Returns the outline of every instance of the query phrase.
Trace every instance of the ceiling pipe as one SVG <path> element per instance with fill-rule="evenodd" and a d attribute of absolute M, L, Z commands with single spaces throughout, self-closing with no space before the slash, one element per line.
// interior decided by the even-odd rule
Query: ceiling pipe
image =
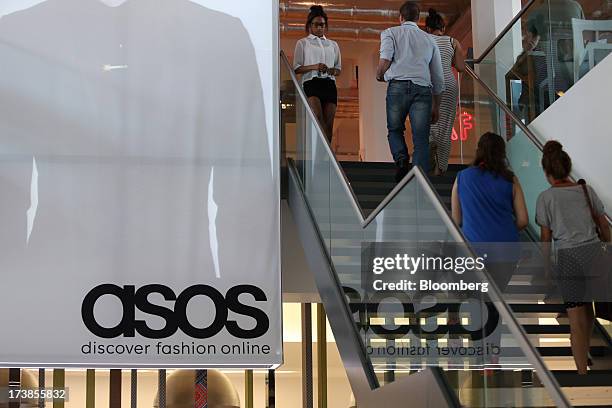
<path fill-rule="evenodd" d="M 382 29 L 368 28 L 357 28 L 335 27 L 330 27 L 327 31 L 334 33 L 352 33 L 359 34 L 359 33 L 368 35 L 380 35 L 383 30 Z M 299 31 L 303 32 L 304 30 L 303 26 L 289 25 L 281 23 L 281 31 Z"/>
<path fill-rule="evenodd" d="M 330 25 L 337 26 L 342 26 L 343 24 L 354 25 L 359 25 L 375 26 L 387 28 L 399 24 L 397 20 L 379 20 L 354 18 L 342 17 L 332 17 L 334 18 L 330 21 Z M 305 17 L 301 16 L 298 17 L 293 15 L 289 17 L 283 17 L 283 22 L 293 25 L 301 25 L 304 29 L 305 21 Z"/>
<path fill-rule="evenodd" d="M 349 28 L 337 27 L 335 28 L 330 28 L 328 31 L 332 33 L 352 33 L 358 35 L 358 34 L 367 35 L 375 35 L 379 36 L 383 30 L 370 28 Z M 304 32 L 303 27 L 286 25 L 281 23 L 281 31 L 297 31 Z"/>
<path fill-rule="evenodd" d="M 330 37 L 337 39 L 359 41 L 380 41 L 380 33 L 384 30 L 369 28 L 354 28 L 332 27 L 327 31 L 330 33 Z M 305 29 L 301 26 L 294 26 L 281 23 L 280 28 L 281 32 L 298 32 L 303 33 Z"/>
<path fill-rule="evenodd" d="M 328 14 L 341 14 L 355 16 L 371 15 L 385 17 L 398 17 L 398 10 L 384 9 L 366 9 L 354 7 L 348 7 L 344 8 L 336 7 L 326 7 L 325 10 Z M 279 5 L 281 11 L 285 13 L 292 12 L 297 12 L 308 13 L 310 10 L 310 6 L 306 5 L 290 4 L 284 2 Z"/>
<path fill-rule="evenodd" d="M 375 16 L 393 19 L 399 18 L 399 9 L 391 9 L 373 8 L 373 9 L 353 7 L 326 7 L 325 10 L 328 14 L 338 14 L 347 15 L 352 17 Z M 279 4 L 280 10 L 285 13 L 292 12 L 308 13 L 310 9 L 310 5 L 295 4 L 291 4 L 284 2 Z M 429 14 L 425 12 L 420 12 L 420 18 L 426 18 Z M 447 17 L 443 14 L 442 14 L 443 18 Z"/>

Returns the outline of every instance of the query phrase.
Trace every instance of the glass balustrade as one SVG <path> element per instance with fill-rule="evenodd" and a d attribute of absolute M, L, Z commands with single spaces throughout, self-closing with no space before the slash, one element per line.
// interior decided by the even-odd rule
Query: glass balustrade
<path fill-rule="evenodd" d="M 606 0 L 535 0 L 526 7 L 520 16 L 495 45 L 476 61 L 475 72 L 524 123 L 530 123 L 553 103 L 560 98 L 576 83 L 612 52 L 612 5 Z"/>

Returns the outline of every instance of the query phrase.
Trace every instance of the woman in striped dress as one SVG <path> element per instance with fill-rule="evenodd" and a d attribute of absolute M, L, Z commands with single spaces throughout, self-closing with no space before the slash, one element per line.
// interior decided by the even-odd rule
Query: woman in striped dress
<path fill-rule="evenodd" d="M 430 143 L 432 166 L 431 164 L 432 174 L 437 176 L 446 173 L 451 149 L 451 141 L 452 131 L 456 116 L 456 110 L 458 102 L 458 83 L 453 71 L 453 67 L 459 72 L 463 72 L 465 68 L 465 59 L 464 52 L 459 42 L 453 38 L 445 35 L 445 23 L 441 15 L 431 8 L 426 21 L 426 29 L 433 37 L 440 51 L 445 79 L 445 90 L 441 96 L 440 112 L 439 121 L 431 126 L 430 137 Z"/>

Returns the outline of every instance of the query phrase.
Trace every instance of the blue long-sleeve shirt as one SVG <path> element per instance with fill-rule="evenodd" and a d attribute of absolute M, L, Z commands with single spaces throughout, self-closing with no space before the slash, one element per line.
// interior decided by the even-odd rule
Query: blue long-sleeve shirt
<path fill-rule="evenodd" d="M 392 27 L 382 32 L 381 37 L 380 58 L 391 61 L 391 65 L 384 76 L 385 81 L 396 80 L 409 80 L 418 85 L 432 87 L 433 94 L 438 95 L 444 91 L 444 80 L 443 69 L 439 50 L 431 35 L 420 29 L 415 22 L 405 22 L 400 26 Z"/>

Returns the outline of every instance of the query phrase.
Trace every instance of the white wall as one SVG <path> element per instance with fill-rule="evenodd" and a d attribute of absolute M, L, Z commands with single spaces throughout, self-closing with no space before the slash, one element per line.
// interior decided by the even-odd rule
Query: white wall
<path fill-rule="evenodd" d="M 320 302 L 319 294 L 315 283 L 313 274 L 307 262 L 294 220 L 286 201 L 281 202 L 281 225 L 283 238 L 281 243 L 282 275 L 282 285 L 283 301 L 288 302 Z"/>
<path fill-rule="evenodd" d="M 536 134 L 546 140 L 554 139 L 560 141 L 572 158 L 574 166 L 574 173 L 577 177 L 586 179 L 595 189 L 604 202 L 608 213 L 612 211 L 612 183 L 609 178 L 612 173 L 612 162 L 610 152 L 612 152 L 612 140 L 610 98 L 612 94 L 612 57 L 608 56 L 575 85 L 560 99 L 551 106 L 530 125 Z"/>
<path fill-rule="evenodd" d="M 472 22 L 474 53 L 475 58 L 480 57 L 487 48 L 506 27 L 510 22 L 521 10 L 521 0 L 472 0 Z M 476 72 L 504 101 L 506 97 L 505 76 L 522 50 L 520 21 L 518 22 L 510 32 L 506 34 L 503 38 L 487 56 L 487 60 L 496 61 L 496 65 L 483 64 L 476 67 Z"/>
<path fill-rule="evenodd" d="M 360 157 L 366 161 L 376 161 L 383 162 L 392 161 L 387 139 L 385 98 L 386 94 L 386 84 L 377 82 L 374 77 L 379 58 L 379 42 L 371 42 L 337 41 L 341 50 L 343 61 L 343 73 L 338 79 L 338 87 L 348 87 L 355 68 L 354 64 L 359 67 L 359 131 Z M 281 48 L 289 57 L 291 61 L 297 39 L 291 38 L 281 38 Z"/>
<path fill-rule="evenodd" d="M 363 45 L 363 49 L 359 57 L 359 88 L 360 110 L 360 124 L 361 156 L 364 161 L 377 162 L 393 162 L 387 140 L 386 115 L 386 84 L 375 80 L 376 69 L 379 59 L 379 43 L 368 43 Z"/>
<path fill-rule="evenodd" d="M 479 57 L 483 52 L 521 9 L 521 0 L 472 0 L 471 8 L 472 16 L 473 41 L 474 49 L 474 56 Z"/>

